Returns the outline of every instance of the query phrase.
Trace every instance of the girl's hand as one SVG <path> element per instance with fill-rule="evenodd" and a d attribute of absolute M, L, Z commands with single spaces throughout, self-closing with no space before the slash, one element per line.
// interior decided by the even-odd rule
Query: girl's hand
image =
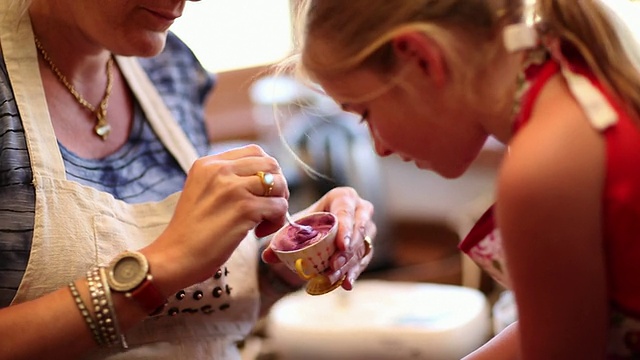
<path fill-rule="evenodd" d="M 370 244 L 366 244 L 365 237 L 370 241 L 375 237 L 377 229 L 372 220 L 373 212 L 373 205 L 360 197 L 354 189 L 349 187 L 339 187 L 332 190 L 298 215 L 303 215 L 311 212 L 326 211 L 335 214 L 338 218 L 339 225 L 336 237 L 336 243 L 338 250 L 331 258 L 331 271 L 327 274 L 332 283 L 346 276 L 341 286 L 347 290 L 351 290 L 355 281 L 366 268 L 371 260 L 374 247 Z M 273 251 L 267 247 L 262 255 L 263 260 L 269 263 L 276 263 L 280 261 Z M 262 225 L 256 229 L 256 236 L 266 236 L 271 230 Z"/>

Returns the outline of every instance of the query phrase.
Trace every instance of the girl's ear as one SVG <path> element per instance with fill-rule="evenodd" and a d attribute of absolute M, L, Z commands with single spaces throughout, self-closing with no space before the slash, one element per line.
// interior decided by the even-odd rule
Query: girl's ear
<path fill-rule="evenodd" d="M 448 76 L 445 57 L 441 47 L 432 39 L 425 34 L 414 32 L 400 34 L 392 40 L 394 50 L 398 59 L 405 63 L 414 63 L 420 67 L 425 75 L 429 76 L 437 87 L 445 86 Z"/>

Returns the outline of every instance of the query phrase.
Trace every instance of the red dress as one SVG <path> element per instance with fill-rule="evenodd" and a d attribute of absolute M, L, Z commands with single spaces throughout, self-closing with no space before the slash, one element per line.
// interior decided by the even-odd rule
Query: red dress
<path fill-rule="evenodd" d="M 608 93 L 592 73 L 579 66 L 562 69 L 556 62 L 549 61 L 528 74 L 531 85 L 523 100 L 522 107 L 516 122 L 516 130 L 529 119 L 534 104 L 542 88 L 553 75 L 562 72 L 569 82 L 568 76 L 582 82 L 581 87 L 570 87 L 573 94 L 583 106 L 587 114 L 606 141 L 606 179 L 602 196 L 603 208 L 603 248 L 605 252 L 609 299 L 611 306 L 610 336 L 608 354 L 609 359 L 635 358 L 640 356 L 640 127 Z M 509 281 L 499 232 L 494 221 L 493 206 L 479 220 L 458 247 L 469 256 L 500 283 L 509 288 Z M 593 120 L 602 109 L 614 115 L 614 120 L 604 123 Z M 598 93 L 601 100 L 594 100 L 593 93 Z"/>

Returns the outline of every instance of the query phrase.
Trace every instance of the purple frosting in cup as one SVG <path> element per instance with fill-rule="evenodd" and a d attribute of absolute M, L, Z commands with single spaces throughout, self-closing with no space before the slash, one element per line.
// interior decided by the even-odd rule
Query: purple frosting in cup
<path fill-rule="evenodd" d="M 295 222 L 301 226 L 289 225 L 273 239 L 274 247 L 281 251 L 291 251 L 301 249 L 317 242 L 330 232 L 335 223 L 334 218 L 329 215 L 320 215 L 303 218 Z"/>

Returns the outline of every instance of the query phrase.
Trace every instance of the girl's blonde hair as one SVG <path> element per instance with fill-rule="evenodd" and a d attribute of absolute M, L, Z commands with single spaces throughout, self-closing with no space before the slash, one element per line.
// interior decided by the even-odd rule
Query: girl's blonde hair
<path fill-rule="evenodd" d="M 390 75 L 396 63 L 391 41 L 397 34 L 411 30 L 421 31 L 434 39 L 440 46 L 457 74 L 467 82 L 474 77 L 473 71 L 490 69 L 492 60 L 506 51 L 502 42 L 502 31 L 505 25 L 521 21 L 524 6 L 522 0 L 303 0 L 297 9 L 296 54 L 283 65 L 305 77 L 333 77 L 361 68 L 369 68 Z M 565 44 L 577 51 L 597 77 L 637 116 L 640 112 L 640 76 L 625 53 L 612 25 L 594 0 L 538 0 L 537 12 L 542 22 L 545 35 L 557 37 Z"/>
<path fill-rule="evenodd" d="M 613 26 L 598 4 L 593 0 L 584 1 L 566 0 L 538 0 L 538 11 L 544 22 L 543 30 L 553 36 L 558 37 L 578 52 L 589 67 L 604 85 L 608 87 L 631 112 L 636 118 L 640 116 L 640 75 L 626 54 Z"/>

